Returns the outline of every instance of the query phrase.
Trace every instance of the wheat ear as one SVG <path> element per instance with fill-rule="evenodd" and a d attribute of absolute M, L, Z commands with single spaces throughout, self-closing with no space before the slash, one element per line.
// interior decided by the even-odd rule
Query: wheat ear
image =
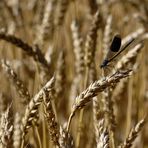
<path fill-rule="evenodd" d="M 128 64 L 134 64 L 135 60 L 136 60 L 137 56 L 141 49 L 142 49 L 143 45 L 144 44 L 140 43 L 138 44 L 132 49 L 124 56 L 118 61 L 115 67 L 115 69 L 120 70 L 124 70 L 125 66 L 126 68 Z"/>
<path fill-rule="evenodd" d="M 70 134 L 70 133 L 67 132 L 65 128 L 66 127 L 61 127 L 60 125 L 60 136 L 59 141 L 61 148 L 74 148 L 74 143 L 73 138 Z"/>
<path fill-rule="evenodd" d="M 13 125 L 10 120 L 10 110 L 11 104 L 7 109 L 2 115 L 0 123 L 0 147 L 5 148 L 9 147 L 10 146 L 12 141 L 10 140 L 12 140 L 13 130 Z"/>
<path fill-rule="evenodd" d="M 83 108 L 87 103 L 91 101 L 92 98 L 98 95 L 98 93 L 103 91 L 107 88 L 112 86 L 112 85 L 117 83 L 121 79 L 126 77 L 130 74 L 131 70 L 127 70 L 129 71 L 121 72 L 117 72 L 101 80 L 96 81 L 93 83 L 85 90 L 76 98 L 76 101 L 73 107 L 73 110 L 69 118 L 68 127 L 67 125 L 67 130 L 69 130 L 70 123 L 72 118 L 77 110 Z"/>
<path fill-rule="evenodd" d="M 15 72 L 10 66 L 8 63 L 9 63 L 9 62 L 5 60 L 1 60 L 2 67 L 4 68 L 9 77 L 13 82 L 14 86 L 15 86 L 17 91 L 22 99 L 22 103 L 26 105 L 30 100 L 30 95 L 28 90 L 25 86 L 23 82 L 20 80 Z"/>
<path fill-rule="evenodd" d="M 64 90 L 66 82 L 66 78 L 65 77 L 66 75 L 65 70 L 66 72 L 66 68 L 65 64 L 66 66 L 65 55 L 65 51 L 62 51 L 59 56 L 57 63 L 56 76 L 55 75 L 56 79 L 55 86 L 56 90 L 55 88 L 56 95 L 56 99 L 60 98 L 61 100 L 62 98 L 63 95 L 64 97 Z"/>
<path fill-rule="evenodd" d="M 99 11 L 97 11 L 94 17 L 94 19 L 91 26 L 86 38 L 85 47 L 85 57 L 86 67 L 90 67 L 90 63 L 91 64 L 93 60 L 95 55 L 95 51 L 97 40 L 97 32 L 101 25 L 101 16 Z"/>
<path fill-rule="evenodd" d="M 109 133 L 107 129 L 106 127 L 105 129 L 105 124 L 104 119 L 103 119 L 99 121 L 97 129 L 98 133 L 98 136 L 96 137 L 97 139 L 96 138 L 97 144 L 97 148 L 109 148 Z"/>
<path fill-rule="evenodd" d="M 129 34 L 125 37 L 123 38 L 122 43 L 123 46 L 130 40 L 134 38 L 135 39 L 142 35 L 143 33 L 144 35 L 145 29 L 144 28 L 140 28 L 136 30 L 136 31 Z"/>
<path fill-rule="evenodd" d="M 13 144 L 14 148 L 20 148 L 21 140 L 21 132 L 22 134 L 21 127 L 21 115 L 18 113 L 16 113 L 14 119 L 14 127 L 13 140 Z"/>
<path fill-rule="evenodd" d="M 54 82 L 54 78 L 51 78 L 50 81 L 48 81 L 44 87 L 31 99 L 25 111 L 24 118 L 23 116 L 22 123 L 22 146 L 20 147 L 23 147 L 24 143 L 24 139 L 26 134 L 31 126 L 32 126 L 32 122 L 37 113 L 39 105 L 40 105 L 43 100 L 44 89 L 47 89 L 52 86 Z"/>
<path fill-rule="evenodd" d="M 145 123 L 145 119 L 142 119 L 142 120 L 138 122 L 134 128 L 132 129 L 124 143 L 120 146 L 118 147 L 121 148 L 128 148 L 132 147 L 132 145 L 139 133 L 142 129 Z"/>
<path fill-rule="evenodd" d="M 111 29 L 112 25 L 112 15 L 108 15 L 106 22 L 104 33 L 103 40 L 103 51 L 105 56 L 107 54 L 105 53 L 109 50 L 111 41 L 112 37 L 111 39 L 112 33 L 112 27 Z"/>
<path fill-rule="evenodd" d="M 60 146 L 59 143 L 59 137 L 60 133 L 58 125 L 56 120 L 55 113 L 54 113 L 51 101 L 51 99 L 53 96 L 52 97 L 52 92 L 54 84 L 55 83 L 51 83 L 51 85 L 46 88 L 44 88 L 44 106 L 45 114 L 45 118 L 47 122 L 49 132 L 51 140 L 53 141 L 53 143 L 59 147 Z"/>
<path fill-rule="evenodd" d="M 82 47 L 82 45 L 83 41 L 81 36 L 80 34 L 80 30 L 78 22 L 75 20 L 73 22 L 72 20 L 71 27 L 72 34 L 73 44 L 74 52 L 76 61 L 75 62 L 76 74 L 80 75 L 84 73 L 84 51 Z"/>
<path fill-rule="evenodd" d="M 49 1 L 48 0 L 46 5 L 45 5 L 43 17 L 42 22 L 40 26 L 38 26 L 37 31 L 36 38 L 34 42 L 36 43 L 34 44 L 38 44 L 41 47 L 43 47 L 44 40 L 46 39 L 46 40 L 50 38 L 53 31 L 53 24 L 54 12 L 55 8 L 54 10 L 55 1 L 53 0 Z"/>
<path fill-rule="evenodd" d="M 84 66 L 84 51 L 82 47 L 82 42 L 83 44 L 82 38 L 80 34 L 80 30 L 78 22 L 75 20 L 73 20 L 71 24 L 71 28 L 72 34 L 73 44 L 75 59 L 75 73 L 76 73 L 73 81 L 71 86 L 70 95 L 69 107 L 71 111 L 71 107 L 75 100 L 73 100 L 82 89 L 83 85 L 82 87 L 82 81 L 83 83 L 82 79 L 84 72 L 85 67 Z"/>

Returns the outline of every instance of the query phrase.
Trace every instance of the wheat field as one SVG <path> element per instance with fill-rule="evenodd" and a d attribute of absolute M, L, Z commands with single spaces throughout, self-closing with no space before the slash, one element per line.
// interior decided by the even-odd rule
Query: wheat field
<path fill-rule="evenodd" d="M 0 3 L 0 148 L 148 148 L 148 128 L 147 117 L 148 109 L 148 60 L 147 56 L 148 52 L 148 0 L 1 0 Z M 114 42 L 116 38 L 122 42 Z M 129 46 L 123 50 L 125 46 Z M 117 52 L 112 50 L 120 50 Z"/>

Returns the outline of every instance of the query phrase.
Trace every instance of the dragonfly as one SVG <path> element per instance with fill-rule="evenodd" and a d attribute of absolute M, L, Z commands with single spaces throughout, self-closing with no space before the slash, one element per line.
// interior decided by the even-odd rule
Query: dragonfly
<path fill-rule="evenodd" d="M 112 42 L 107 54 L 105 58 L 100 66 L 100 68 L 104 68 L 107 67 L 110 62 L 111 62 L 121 53 L 136 39 L 132 38 L 125 44 L 125 45 L 121 47 L 121 37 L 118 33 L 117 35 L 115 35 Z"/>

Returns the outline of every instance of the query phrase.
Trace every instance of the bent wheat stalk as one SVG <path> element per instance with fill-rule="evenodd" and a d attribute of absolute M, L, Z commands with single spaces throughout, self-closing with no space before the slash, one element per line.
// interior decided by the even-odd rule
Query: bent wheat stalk
<path fill-rule="evenodd" d="M 128 70 L 124 72 L 116 72 L 110 76 L 107 77 L 100 80 L 96 81 L 93 83 L 77 97 L 76 100 L 75 104 L 74 104 L 72 113 L 70 115 L 67 126 L 67 131 L 69 131 L 70 124 L 73 116 L 74 116 L 76 111 L 83 108 L 87 103 L 91 101 L 92 98 L 98 95 L 98 93 L 103 91 L 107 88 L 112 86 L 112 85 L 117 83 L 121 79 L 127 77 L 131 72 L 131 70 Z"/>
<path fill-rule="evenodd" d="M 38 61 L 44 68 L 49 69 L 49 66 L 46 60 L 47 59 L 45 59 L 43 54 L 39 48 L 34 48 L 27 43 L 26 43 L 22 40 L 20 38 L 16 37 L 13 35 L 6 34 L 2 32 L 0 32 L 0 40 L 4 40 L 24 50 L 28 55 L 33 57 L 35 61 Z"/>

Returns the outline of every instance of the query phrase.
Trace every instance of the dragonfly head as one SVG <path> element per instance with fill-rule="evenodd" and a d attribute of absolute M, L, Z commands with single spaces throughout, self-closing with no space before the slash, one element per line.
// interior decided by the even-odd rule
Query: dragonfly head
<path fill-rule="evenodd" d="M 105 59 L 100 66 L 100 68 L 105 68 L 103 67 L 107 66 L 108 62 L 108 61 L 109 60 Z"/>

